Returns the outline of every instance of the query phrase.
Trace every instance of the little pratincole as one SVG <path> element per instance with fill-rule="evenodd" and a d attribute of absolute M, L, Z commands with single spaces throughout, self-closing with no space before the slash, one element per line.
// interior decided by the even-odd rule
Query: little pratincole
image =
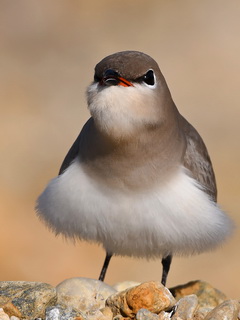
<path fill-rule="evenodd" d="M 87 94 L 88 109 L 91 115 L 67 154 L 60 169 L 59 175 L 50 182 L 37 201 L 37 213 L 56 234 L 102 244 L 107 254 L 99 279 L 103 281 L 112 255 L 153 258 L 161 258 L 163 267 L 161 283 L 165 284 L 173 255 L 192 255 L 213 249 L 222 243 L 232 231 L 232 221 L 219 207 L 216 202 L 217 192 L 215 178 L 211 162 L 203 140 L 191 124 L 180 114 L 173 101 L 165 80 L 157 64 L 150 56 L 138 51 L 124 51 L 107 56 L 96 65 L 93 83 L 88 87 Z"/>

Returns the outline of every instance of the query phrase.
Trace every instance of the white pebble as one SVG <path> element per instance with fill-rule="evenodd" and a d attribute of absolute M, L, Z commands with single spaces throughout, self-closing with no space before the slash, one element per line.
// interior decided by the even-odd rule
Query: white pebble
<path fill-rule="evenodd" d="M 6 314 L 2 308 L 0 308 L 0 320 L 10 320 L 9 316 Z"/>
<path fill-rule="evenodd" d="M 46 316 L 46 320 L 60 320 L 60 312 L 58 308 L 54 308 L 50 310 L 49 311 Z"/>

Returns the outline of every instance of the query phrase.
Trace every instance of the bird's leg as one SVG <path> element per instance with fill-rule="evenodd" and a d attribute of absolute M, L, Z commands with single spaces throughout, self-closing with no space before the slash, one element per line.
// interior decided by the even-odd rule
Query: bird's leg
<path fill-rule="evenodd" d="M 106 254 L 106 258 L 105 258 L 104 262 L 99 278 L 100 281 L 104 281 L 104 280 L 106 273 L 110 260 L 112 256 L 113 255 L 107 252 Z"/>
<path fill-rule="evenodd" d="M 162 267 L 163 265 L 162 278 L 161 282 L 165 287 L 167 278 L 171 263 L 172 259 L 172 255 L 169 255 L 163 258 L 162 259 Z"/>

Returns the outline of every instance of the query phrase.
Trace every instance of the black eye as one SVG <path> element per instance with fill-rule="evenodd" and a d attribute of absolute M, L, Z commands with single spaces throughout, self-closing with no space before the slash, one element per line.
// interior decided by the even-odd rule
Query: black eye
<path fill-rule="evenodd" d="M 149 85 L 153 86 L 155 83 L 154 73 L 153 70 L 148 70 L 146 74 L 142 77 L 142 80 L 148 85 Z"/>

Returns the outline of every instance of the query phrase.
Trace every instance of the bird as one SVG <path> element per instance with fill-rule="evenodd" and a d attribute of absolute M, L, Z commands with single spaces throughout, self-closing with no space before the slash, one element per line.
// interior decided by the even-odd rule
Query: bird
<path fill-rule="evenodd" d="M 162 260 L 162 273 L 161 282 L 165 287 L 173 256 L 189 256 L 212 250 L 224 242 L 233 231 L 233 220 L 217 205 L 217 192 L 215 176 L 210 158 L 203 140 L 197 131 L 179 112 L 174 102 L 165 79 L 156 61 L 148 55 L 139 51 L 121 51 L 103 58 L 95 67 L 94 79 L 87 89 L 87 103 L 90 116 L 63 161 L 58 176 L 52 179 L 38 198 L 36 206 L 37 215 L 57 234 L 61 234 L 66 237 L 101 244 L 106 252 L 104 263 L 99 277 L 99 281 L 104 281 L 110 260 L 113 255 Z"/>

